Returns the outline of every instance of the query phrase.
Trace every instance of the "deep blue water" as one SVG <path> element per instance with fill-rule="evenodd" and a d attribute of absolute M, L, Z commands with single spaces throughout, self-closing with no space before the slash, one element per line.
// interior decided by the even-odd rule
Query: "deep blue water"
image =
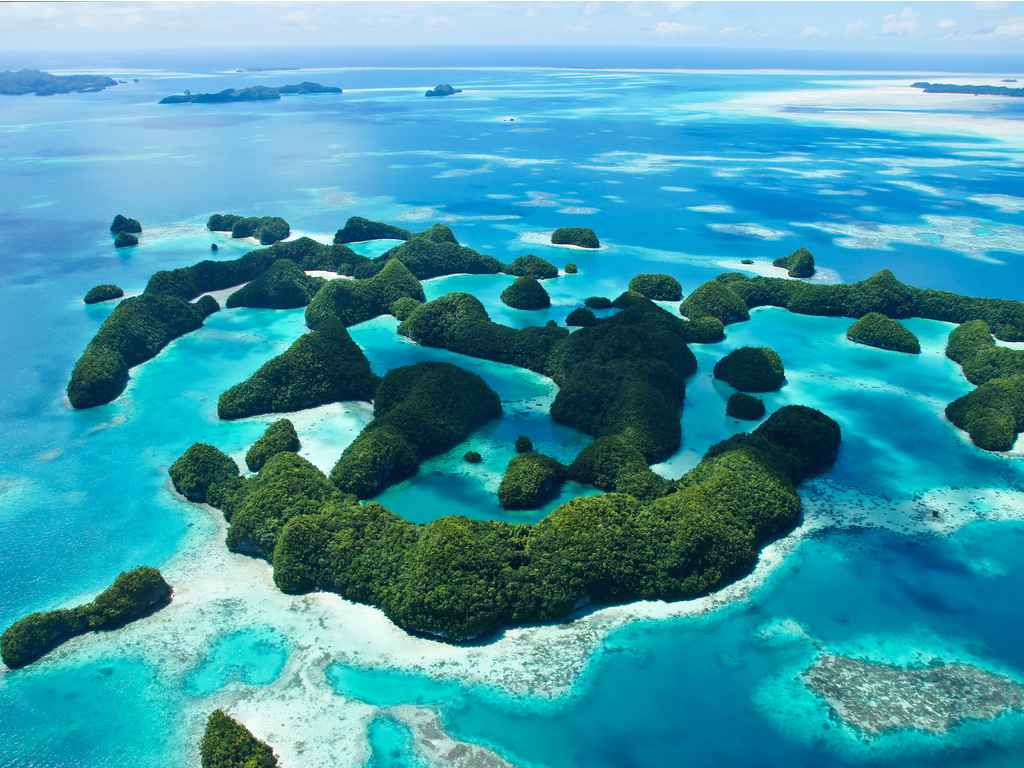
<path fill-rule="evenodd" d="M 0 289 L 6 310 L 0 340 L 5 363 L 0 392 L 0 623 L 98 593 L 121 571 L 143 563 L 162 566 L 185 546 L 196 519 L 168 490 L 166 467 L 196 440 L 238 456 L 260 435 L 268 419 L 220 423 L 215 399 L 303 333 L 302 311 L 225 310 L 138 369 L 118 401 L 89 411 L 71 411 L 63 392 L 75 361 L 112 307 L 81 304 L 87 288 L 107 281 L 139 293 L 153 271 L 197 263 L 219 242 L 218 259 L 236 258 L 253 246 L 203 229 L 215 211 L 285 216 L 295 231 L 328 238 L 353 214 L 419 228 L 445 220 L 463 243 L 507 261 L 529 252 L 580 270 L 547 282 L 554 306 L 543 313 L 516 312 L 498 301 L 508 277 L 451 276 L 426 283 L 429 299 L 458 289 L 476 294 L 495 320 L 517 327 L 561 320 L 588 295 L 616 296 L 640 272 L 670 272 L 687 292 L 747 257 L 763 263 L 806 245 L 830 279 L 857 280 L 889 267 L 907 284 L 1024 300 L 1021 145 L 1001 141 L 990 118 L 1020 119 L 1017 105 L 996 103 L 991 110 L 908 101 L 907 111 L 929 110 L 933 133 L 907 132 L 859 75 L 544 69 L 549 66 L 757 68 L 767 59 L 693 50 L 669 63 L 662 51 L 533 51 L 525 69 L 450 69 L 452 51 L 378 51 L 361 63 L 418 69 L 334 69 L 312 73 L 221 74 L 242 66 L 353 66 L 357 54 L 314 50 L 192 55 L 116 53 L 86 63 L 122 68 L 128 83 L 97 94 L 3 98 L 0 116 Z M 767 713 L 775 679 L 807 661 L 808 644 L 769 645 L 757 638 L 771 621 L 793 619 L 827 647 L 850 653 L 918 648 L 1024 676 L 1017 605 L 1024 575 L 1020 522 L 982 520 L 942 537 L 838 526 L 805 541 L 748 604 L 709 617 L 626 627 L 609 638 L 576 697 L 554 706 L 392 671 L 332 665 L 327 679 L 346 697 L 383 707 L 404 703 L 438 704 L 454 735 L 493 747 L 513 760 L 549 766 L 839 765 L 862 758 L 924 766 L 1020 764 L 1020 724 L 1015 717 L 924 742 L 894 740 L 863 752 L 830 734 L 828 718 L 784 697 Z M 861 494 L 886 505 L 946 503 L 957 488 L 987 510 L 985 491 L 1004 493 L 1003 515 L 1012 517 L 1024 486 L 1019 455 L 992 456 L 973 448 L 940 416 L 943 405 L 971 389 L 942 351 L 950 325 L 911 320 L 925 351 L 918 359 L 851 345 L 843 338 L 848 322 L 762 309 L 718 344 L 694 347 L 699 364 L 682 411 L 683 447 L 658 470 L 677 478 L 712 444 L 747 427 L 723 415 L 729 389 L 709 377 L 716 359 L 743 344 L 770 344 L 787 364 L 787 385 L 766 404 L 802 403 L 823 409 L 843 424 L 844 446 L 828 482 L 805 492 L 854 509 Z M 44 661 L 0 678 L 0 766 L 180 765 L 206 700 L 275 684 L 296 642 L 267 616 L 246 632 L 227 632 L 180 677 L 166 660 L 121 651 L 105 665 Z M 351 329 L 377 373 L 425 359 L 456 361 L 484 377 L 502 398 L 505 415 L 379 499 L 416 522 L 455 513 L 530 522 L 582 489 L 571 487 L 539 513 L 504 513 L 493 496 L 517 435 L 529 434 L 538 449 L 569 461 L 590 439 L 545 418 L 553 387 L 539 376 L 399 340 L 389 317 Z M 298 97 L 260 104 L 158 106 L 165 94 L 297 81 L 297 76 L 345 88 L 341 96 Z M 328 469 L 366 419 L 347 405 L 334 417 L 299 429 L 307 454 Z M 868 122 L 854 122 L 805 101 L 794 107 L 771 101 L 772 93 L 822 94 L 839 87 L 861 95 Z M 411 764 L 409 740 L 400 727 L 378 719 L 369 728 L 373 765 Z M 548 246 L 545 233 L 564 225 L 592 226 L 607 247 L 594 254 Z M 145 230 L 139 247 L 115 252 L 107 228 L 115 212 L 141 219 Z M 503 52 L 462 51 L 471 67 L 510 66 Z M 892 59 L 874 69 L 945 69 L 958 63 Z M 821 57 L 804 68 L 865 69 L 863 58 Z M 422 91 L 446 81 L 466 91 L 448 99 L 423 99 Z M 68 57 L 12 62 L 4 53 L 0 66 L 73 66 Z M 981 72 L 1006 71 L 1015 61 L 964 62 Z M 460 461 L 468 448 L 486 454 L 477 468 Z M 730 106 L 746 98 L 762 99 L 758 110 Z"/>

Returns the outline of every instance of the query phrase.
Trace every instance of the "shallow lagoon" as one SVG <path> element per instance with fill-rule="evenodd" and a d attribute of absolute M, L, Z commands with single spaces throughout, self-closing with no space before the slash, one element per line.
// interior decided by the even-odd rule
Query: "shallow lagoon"
<path fill-rule="evenodd" d="M 782 684 L 813 653 L 805 640 L 765 643 L 762 630 L 790 619 L 830 650 L 903 662 L 932 653 L 1022 677 L 1018 614 L 1022 481 L 1019 455 L 993 456 L 976 449 L 941 417 L 943 406 L 971 388 L 942 352 L 949 325 L 912 319 L 925 351 L 915 358 L 847 343 L 846 321 L 761 309 L 718 344 L 693 347 L 699 362 L 682 409 L 683 448 L 656 469 L 673 478 L 695 465 L 709 445 L 750 427 L 724 416 L 729 389 L 709 376 L 717 358 L 742 344 L 769 344 L 783 356 L 788 382 L 766 404 L 811 404 L 841 421 L 845 440 L 835 467 L 803 488 L 806 522 L 734 601 L 695 618 L 658 606 L 583 611 L 567 626 L 509 633 L 462 650 L 403 635 L 372 611 L 323 594 L 297 599 L 273 593 L 265 564 L 222 552 L 221 521 L 172 497 L 165 469 L 192 441 L 210 441 L 239 460 L 272 417 L 219 423 L 215 399 L 303 333 L 302 311 L 224 310 L 136 370 L 123 397 L 97 409 L 72 413 L 61 398 L 72 365 L 111 307 L 79 304 L 89 286 L 112 281 L 137 294 L 153 272 L 210 258 L 235 258 L 252 246 L 203 229 L 207 215 L 221 210 L 284 216 L 296 230 L 326 242 L 351 214 L 421 228 L 445 220 L 463 243 L 507 261 L 528 251 L 581 271 L 545 282 L 555 305 L 543 313 L 516 312 L 499 304 L 508 276 L 454 276 L 426 282 L 428 298 L 459 289 L 480 296 L 494 320 L 518 327 L 563 318 L 588 295 L 616 296 L 638 272 L 670 272 L 689 290 L 748 256 L 764 274 L 771 259 L 806 244 L 832 279 L 856 280 L 888 266 L 910 284 L 1022 299 L 1018 262 L 1024 250 L 1020 211 L 991 203 L 990 194 L 1024 197 L 1019 146 L 987 136 L 985 116 L 932 115 L 938 134 L 899 133 L 883 120 L 854 125 L 842 113 L 786 112 L 771 101 L 783 91 L 821 100 L 824 85 L 853 85 L 864 76 L 703 73 L 628 73 L 539 70 L 319 71 L 313 79 L 354 91 L 337 97 L 180 110 L 154 105 L 166 93 L 269 80 L 279 75 L 170 75 L 95 94 L 4 101 L 0 226 L 12 247 L 0 266 L 8 315 L 0 340 L 12 376 L 0 377 L 0 543 L 0 612 L 2 626 L 27 612 L 83 601 L 140 562 L 164 568 L 179 591 L 172 606 L 123 631 L 75 639 L 27 670 L 0 673 L 0 765 L 149 766 L 195 762 L 195 742 L 206 712 L 221 705 L 274 744 L 288 765 L 415 765 L 412 737 L 376 712 L 403 702 L 440 707 L 454 737 L 490 746 L 513 762 L 546 766 L 694 764 L 818 765 L 900 760 L 915 766 L 1010 765 L 1020 761 L 1020 717 L 1013 715 L 936 738 L 885 739 L 863 746 Z M 380 318 L 351 329 L 377 373 L 425 359 L 456 361 L 478 373 L 501 395 L 505 415 L 379 498 L 417 522 L 452 513 L 530 522 L 580 490 L 570 486 L 540 513 L 503 513 L 493 497 L 516 436 L 529 433 L 539 449 L 568 461 L 590 438 L 544 417 L 555 388 L 536 374 L 417 346 L 396 336 L 394 319 Z M 372 415 L 367 404 L 343 403 L 294 415 L 305 455 L 326 471 Z M 544 234 L 565 223 L 594 226 L 606 247 L 590 252 L 548 246 Z M 114 211 L 140 218 L 146 231 L 139 248 L 115 253 L 106 230 Z M 422 100 L 420 80 L 465 88 L 458 100 Z M 858 84 L 862 110 L 883 110 L 882 88 Z M 487 458 L 474 468 L 460 460 L 472 448 Z M 760 106 L 740 115 L 735 100 L 756 98 Z M 1002 107 L 980 97 L 964 110 Z M 376 256 L 382 244 L 357 244 L 358 251 Z"/>

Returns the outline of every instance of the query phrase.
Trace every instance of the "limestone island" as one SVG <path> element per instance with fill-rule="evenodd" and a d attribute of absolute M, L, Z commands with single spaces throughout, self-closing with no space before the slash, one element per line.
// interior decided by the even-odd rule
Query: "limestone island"
<path fill-rule="evenodd" d="M 16 72 L 7 70 L 0 72 L 0 95 L 21 95 L 33 93 L 38 96 L 48 96 L 73 92 L 82 93 L 98 92 L 117 84 L 116 80 L 106 76 L 92 75 L 59 76 L 38 70 L 23 69 Z"/>
<path fill-rule="evenodd" d="M 127 232 L 119 232 L 116 237 L 114 243 L 115 248 L 123 248 L 138 245 L 139 241 L 136 236 Z"/>
<path fill-rule="evenodd" d="M 726 412 L 730 417 L 746 420 L 760 420 L 764 416 L 766 411 L 764 403 L 759 399 L 743 392 L 735 392 L 730 397 L 727 403 Z"/>
<path fill-rule="evenodd" d="M 926 93 L 964 94 L 971 95 L 989 95 L 1013 97 L 1024 97 L 1024 88 L 1011 88 L 1003 86 L 942 84 L 923 82 L 916 82 L 909 87 L 920 88 Z M 1004 80 L 1001 82 L 1016 82 L 1016 80 Z"/>
<path fill-rule="evenodd" d="M 789 277 L 800 278 L 807 278 L 812 277 L 815 273 L 815 266 L 813 254 L 804 247 L 801 247 L 788 256 L 778 258 L 773 261 L 773 266 L 787 269 Z"/>
<path fill-rule="evenodd" d="M 512 308 L 524 310 L 535 310 L 549 308 L 551 304 L 549 295 L 539 281 L 531 276 L 519 277 L 501 293 L 500 298 L 503 303 Z"/>
<path fill-rule="evenodd" d="M 270 746 L 257 738 L 244 726 L 218 709 L 210 714 L 200 745 L 201 768 L 277 768 L 278 760 Z"/>
<path fill-rule="evenodd" d="M 14 623 L 0 637 L 0 656 L 5 664 L 12 669 L 26 665 L 68 638 L 87 631 L 119 627 L 139 617 L 149 609 L 170 599 L 172 590 L 156 568 L 141 567 L 120 574 L 111 586 L 89 603 L 70 609 L 62 609 L 32 614 Z"/>
<path fill-rule="evenodd" d="M 269 245 L 285 239 L 290 235 L 290 226 L 282 217 L 245 217 L 233 214 L 215 214 L 208 219 L 207 228 L 211 231 L 227 231 L 231 232 L 232 237 L 237 239 L 251 237 L 258 239 L 262 245 Z"/>
<path fill-rule="evenodd" d="M 1024 688 L 1010 678 L 961 663 L 949 664 L 938 663 L 923 667 L 898 667 L 831 654 L 824 654 L 800 676 L 804 684 L 814 695 L 824 700 L 836 718 L 871 737 L 902 728 L 943 735 L 965 720 L 991 720 L 1005 712 L 1024 709 Z"/>
<path fill-rule="evenodd" d="M 659 301 L 678 301 L 682 299 L 682 291 L 680 283 L 672 276 L 665 274 L 641 274 L 634 277 L 629 284 L 629 290 L 639 293 L 652 300 Z"/>
<path fill-rule="evenodd" d="M 462 92 L 462 90 L 453 88 L 450 84 L 438 84 L 435 88 L 425 91 L 425 97 L 440 97 L 447 96 Z"/>
<path fill-rule="evenodd" d="M 882 349 L 917 355 L 921 351 L 919 339 L 899 321 L 887 317 L 877 312 L 869 312 L 848 328 L 846 335 L 849 340 L 857 343 Z"/>
<path fill-rule="evenodd" d="M 112 234 L 128 233 L 133 234 L 138 234 L 143 231 L 140 222 L 137 220 L 126 217 L 118 213 L 113 220 L 109 230 Z"/>
<path fill-rule="evenodd" d="M 781 360 L 775 351 L 767 347 L 751 347 L 747 346 L 734 350 L 716 363 L 713 370 L 714 377 L 725 381 L 741 392 L 766 392 L 778 389 L 785 379 L 785 371 Z"/>
<path fill-rule="evenodd" d="M 307 95 L 312 94 L 339 94 L 343 92 L 341 88 L 326 86 L 311 82 L 303 82 L 298 84 L 275 87 L 269 87 L 260 85 L 252 86 L 241 89 L 226 89 L 218 93 L 192 94 L 188 91 L 183 94 L 169 96 L 160 100 L 159 104 L 204 103 L 223 103 L 253 101 L 278 100 L 285 94 Z"/>
<path fill-rule="evenodd" d="M 552 244 L 565 245 L 571 245 L 583 248 L 596 249 L 600 247 L 600 243 L 596 235 L 592 229 L 583 227 L 564 227 L 556 229 L 552 234 L 551 239 Z"/>
<path fill-rule="evenodd" d="M 94 287 L 88 291 L 84 298 L 84 303 L 89 304 L 93 304 L 124 297 L 124 290 L 118 286 L 111 284 L 102 284 Z"/>

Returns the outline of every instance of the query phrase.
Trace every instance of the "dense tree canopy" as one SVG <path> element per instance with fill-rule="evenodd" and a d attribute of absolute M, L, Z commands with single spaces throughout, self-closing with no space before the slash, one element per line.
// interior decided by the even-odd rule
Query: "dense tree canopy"
<path fill-rule="evenodd" d="M 526 276 L 535 278 L 539 280 L 557 277 L 559 273 L 557 267 L 543 258 L 530 254 L 518 257 L 504 267 L 503 271 L 508 274 L 518 276 Z"/>
<path fill-rule="evenodd" d="M 294 262 L 289 259 L 280 259 L 272 264 L 265 272 L 230 295 L 224 305 L 229 308 L 244 307 L 280 309 L 287 309 L 307 306 L 312 298 L 326 282 L 324 278 L 309 276 Z"/>
<path fill-rule="evenodd" d="M 574 245 L 579 247 L 596 249 L 600 247 L 600 243 L 596 235 L 592 229 L 583 227 L 564 227 L 556 229 L 552 234 L 551 241 L 554 244 L 563 244 Z"/>
<path fill-rule="evenodd" d="M 390 259 L 378 273 L 367 279 L 329 281 L 311 300 L 305 314 L 306 324 L 315 329 L 328 318 L 334 317 L 347 326 L 358 324 L 382 314 L 387 314 L 399 299 L 412 298 L 419 302 L 425 301 L 425 296 L 421 283 L 398 259 Z"/>
<path fill-rule="evenodd" d="M 911 354 L 920 354 L 920 343 L 916 335 L 899 322 L 876 312 L 869 312 L 847 329 L 846 336 L 852 341 L 869 346 Z"/>
<path fill-rule="evenodd" d="M 629 290 L 643 295 L 650 299 L 658 301 L 678 301 L 682 299 L 682 289 L 680 283 L 672 276 L 665 274 L 641 274 L 634 277 L 629 284 Z"/>
<path fill-rule="evenodd" d="M 742 347 L 731 352 L 716 363 L 713 371 L 715 378 L 722 379 L 737 389 L 744 392 L 766 392 L 778 389 L 786 377 L 781 359 L 775 351 L 767 347 Z"/>
<path fill-rule="evenodd" d="M 209 716 L 204 734 L 200 746 L 202 768 L 277 768 L 278 761 L 269 745 L 259 740 L 242 725 L 218 709 Z"/>
<path fill-rule="evenodd" d="M 500 298 L 503 303 L 515 309 L 530 310 L 545 309 L 551 306 L 550 298 L 547 292 L 537 279 L 531 276 L 523 276 L 518 278 L 502 292 Z"/>
<path fill-rule="evenodd" d="M 787 269 L 790 277 L 799 278 L 805 278 L 812 277 L 815 273 L 815 264 L 813 255 L 805 247 L 801 247 L 788 256 L 778 258 L 773 261 L 773 266 L 779 267 Z"/>
<path fill-rule="evenodd" d="M 343 228 L 338 230 L 334 238 L 334 244 L 342 244 L 382 239 L 407 240 L 414 235 L 410 230 L 380 222 L 371 221 L 360 217 L 350 217 Z"/>
<path fill-rule="evenodd" d="M 102 284 L 94 287 L 88 291 L 84 298 L 84 303 L 91 304 L 103 302 L 122 297 L 124 293 L 123 289 L 118 286 L 111 284 Z"/>
<path fill-rule="evenodd" d="M 245 458 L 247 467 L 252 471 L 259 471 L 268 459 L 281 452 L 297 452 L 301 446 L 293 423 L 288 419 L 281 419 L 269 425 L 262 436 L 248 451 Z"/>

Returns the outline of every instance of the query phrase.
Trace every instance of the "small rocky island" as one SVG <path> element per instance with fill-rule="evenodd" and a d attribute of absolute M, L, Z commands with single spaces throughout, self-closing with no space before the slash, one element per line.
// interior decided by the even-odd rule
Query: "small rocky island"
<path fill-rule="evenodd" d="M 276 768 L 278 761 L 271 747 L 265 742 L 258 739 L 243 725 L 218 709 L 210 714 L 200 746 L 202 768 Z"/>
<path fill-rule="evenodd" d="M 339 94 L 343 92 L 341 88 L 328 86 L 323 86 L 318 83 L 305 81 L 298 84 L 281 86 L 276 88 L 259 85 L 247 87 L 242 89 L 226 89 L 217 93 L 191 94 L 188 90 L 183 94 L 179 94 L 166 97 L 160 100 L 159 104 L 204 103 L 222 103 L 269 100 L 278 100 L 285 94 L 305 95 L 312 94 Z"/>
<path fill-rule="evenodd" d="M 441 97 L 455 94 L 462 93 L 462 90 L 453 88 L 450 84 L 438 84 L 435 88 L 425 91 L 425 97 Z"/>
<path fill-rule="evenodd" d="M 0 72 L 0 95 L 21 95 L 33 93 L 38 96 L 48 96 L 73 92 L 82 93 L 99 92 L 110 86 L 117 85 L 117 81 L 107 76 L 87 75 L 61 76 L 38 70 L 23 69 L 16 72 L 7 70 Z"/>
<path fill-rule="evenodd" d="M 552 244 L 561 245 L 571 245 L 583 248 L 596 249 L 600 247 L 599 239 L 591 228 L 581 227 L 564 227 L 556 229 L 552 234 L 551 239 Z"/>
<path fill-rule="evenodd" d="M 923 667 L 898 667 L 825 653 L 801 675 L 803 683 L 811 692 L 825 701 L 839 720 L 871 736 L 899 729 L 911 729 L 942 735 L 964 720 L 990 720 L 1007 711 L 1024 709 L 1024 688 L 1009 678 L 961 663 L 931 665 Z"/>

